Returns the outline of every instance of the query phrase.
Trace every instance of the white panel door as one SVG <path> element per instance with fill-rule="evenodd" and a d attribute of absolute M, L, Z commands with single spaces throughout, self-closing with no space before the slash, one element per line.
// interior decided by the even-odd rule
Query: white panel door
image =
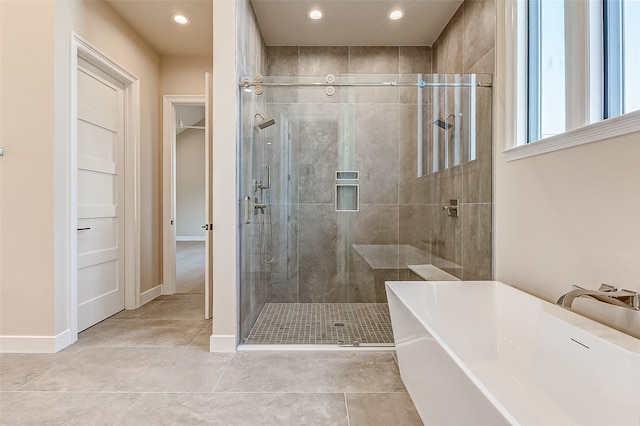
<path fill-rule="evenodd" d="M 79 57 L 77 79 L 77 189 L 78 313 L 78 332 L 85 329 L 124 309 L 124 181 L 123 177 L 124 155 L 124 92 L 122 84 Z"/>

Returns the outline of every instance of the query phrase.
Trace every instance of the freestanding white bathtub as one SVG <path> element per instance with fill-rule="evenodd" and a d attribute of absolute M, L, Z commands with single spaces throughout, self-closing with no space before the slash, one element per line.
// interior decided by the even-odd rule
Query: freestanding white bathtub
<path fill-rule="evenodd" d="M 640 425 L 640 340 L 622 333 L 499 282 L 415 282 L 387 282 L 386 287 L 401 377 L 425 425 L 494 425 L 511 424 L 534 425 Z"/>

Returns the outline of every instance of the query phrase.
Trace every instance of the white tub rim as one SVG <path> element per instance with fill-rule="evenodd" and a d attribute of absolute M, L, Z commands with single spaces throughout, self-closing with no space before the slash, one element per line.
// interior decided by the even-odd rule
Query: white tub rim
<path fill-rule="evenodd" d="M 561 320 L 593 335 L 596 339 L 617 347 L 621 350 L 640 356 L 640 339 L 613 328 L 555 304 L 500 281 L 493 280 L 489 281 L 387 281 L 384 285 L 400 298 L 397 292 L 398 287 L 417 285 L 435 286 L 468 285 L 503 286 L 508 290 L 523 294 L 538 300 L 547 311 Z M 453 351 L 443 340 L 437 331 L 433 329 L 413 307 L 405 304 L 406 307 L 412 314 L 434 337 L 437 341 L 445 347 L 448 353 Z M 611 309 L 624 309 L 613 305 Z"/>

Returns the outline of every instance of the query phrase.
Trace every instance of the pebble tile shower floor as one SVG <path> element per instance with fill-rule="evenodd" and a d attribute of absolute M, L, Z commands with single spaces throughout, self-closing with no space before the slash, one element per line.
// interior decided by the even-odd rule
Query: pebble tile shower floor
<path fill-rule="evenodd" d="M 394 343 L 388 306 L 386 303 L 267 303 L 263 309 L 245 342 L 249 344 L 335 344 L 341 342 L 345 344 L 350 344 L 355 341 L 364 344 L 373 344 L 390 345 Z"/>

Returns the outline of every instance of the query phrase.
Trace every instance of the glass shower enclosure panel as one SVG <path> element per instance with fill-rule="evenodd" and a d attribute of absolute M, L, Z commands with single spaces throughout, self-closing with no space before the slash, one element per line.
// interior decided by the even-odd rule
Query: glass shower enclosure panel
<path fill-rule="evenodd" d="M 487 138 L 475 131 L 477 91 L 484 89 L 476 82 L 490 83 L 490 76 L 462 75 L 354 75 L 315 77 L 266 77 L 260 82 L 241 85 L 241 118 L 239 155 L 240 267 L 240 332 L 243 343 L 320 343 L 371 344 L 392 342 L 384 281 L 418 279 L 408 265 L 435 265 L 453 276 L 459 273 L 455 249 L 462 246 L 460 234 L 442 247 L 433 227 L 448 226 L 441 212 L 440 187 L 446 185 L 447 178 L 478 159 L 478 138 Z M 446 197 L 463 197 L 452 193 Z"/>

